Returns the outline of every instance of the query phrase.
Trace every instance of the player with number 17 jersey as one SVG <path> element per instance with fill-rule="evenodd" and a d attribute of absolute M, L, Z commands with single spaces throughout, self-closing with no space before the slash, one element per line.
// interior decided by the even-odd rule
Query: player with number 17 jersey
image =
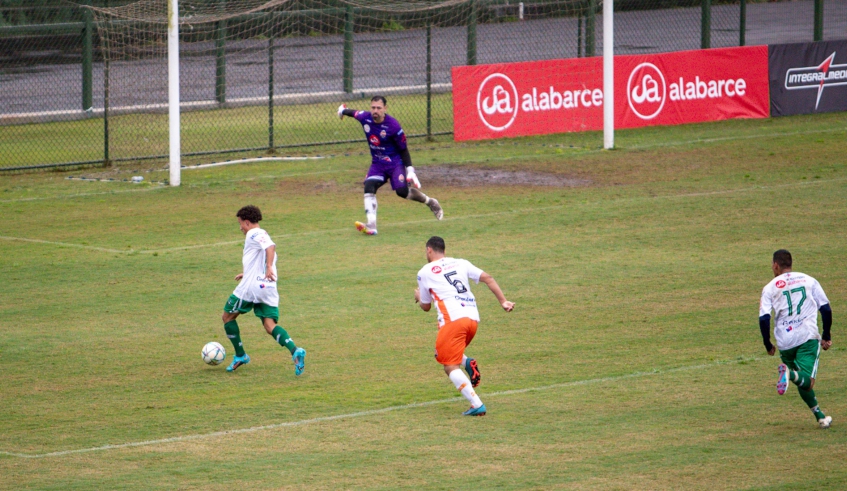
<path fill-rule="evenodd" d="M 417 274 L 421 303 L 434 303 L 437 308 L 437 315 L 439 328 L 445 324 L 463 318 L 468 318 L 478 322 L 480 319 L 475 298 L 469 287 L 469 279 L 478 284 L 483 271 L 464 259 L 445 257 L 427 264 Z"/>
<path fill-rule="evenodd" d="M 812 339 L 820 340 L 821 336 L 818 330 L 817 320 L 819 308 L 830 303 L 818 281 L 814 278 L 805 274 L 791 271 L 777 276 L 763 288 L 760 306 L 759 316 L 769 315 L 773 309 L 774 315 L 774 333 L 778 349 L 784 351 L 797 347 Z"/>

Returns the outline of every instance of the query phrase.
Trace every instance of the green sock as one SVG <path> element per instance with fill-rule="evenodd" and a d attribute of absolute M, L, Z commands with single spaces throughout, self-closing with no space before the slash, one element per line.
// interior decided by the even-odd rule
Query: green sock
<path fill-rule="evenodd" d="M 293 354 L 297 347 L 291 339 L 288 334 L 286 330 L 281 327 L 277 325 L 272 331 L 271 335 L 280 345 L 285 347 Z"/>
<path fill-rule="evenodd" d="M 234 347 L 236 356 L 241 357 L 245 355 L 245 353 L 240 336 L 240 331 L 237 323 L 234 319 L 224 324 L 224 328 L 227 335 Z"/>
<path fill-rule="evenodd" d="M 797 389 L 801 397 L 814 414 L 816 419 L 821 419 L 825 417 L 824 413 L 819 409 L 815 393 L 813 390 Z"/>
<path fill-rule="evenodd" d="M 807 374 L 798 371 L 790 370 L 789 375 L 790 380 L 802 390 L 809 390 L 811 386 L 811 377 Z"/>

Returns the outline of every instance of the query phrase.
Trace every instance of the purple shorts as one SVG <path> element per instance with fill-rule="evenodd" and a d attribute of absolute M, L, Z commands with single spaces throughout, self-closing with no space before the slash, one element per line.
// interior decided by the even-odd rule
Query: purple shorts
<path fill-rule="evenodd" d="M 390 179 L 392 190 L 396 190 L 407 186 L 405 168 L 402 162 L 373 162 L 369 169 L 365 180 L 375 180 L 383 183 Z"/>

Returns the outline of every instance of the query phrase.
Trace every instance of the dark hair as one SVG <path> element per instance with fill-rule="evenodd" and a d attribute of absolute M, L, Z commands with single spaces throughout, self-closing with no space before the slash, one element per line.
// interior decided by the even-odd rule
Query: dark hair
<path fill-rule="evenodd" d="M 426 247 L 431 248 L 434 252 L 443 253 L 445 252 L 445 243 L 443 238 L 437 236 L 433 236 L 426 242 Z"/>
<path fill-rule="evenodd" d="M 243 207 L 236 213 L 236 217 L 253 223 L 257 223 L 262 220 L 262 216 L 261 212 L 259 208 L 253 205 L 248 205 Z"/>
<path fill-rule="evenodd" d="M 773 262 L 777 264 L 781 268 L 792 268 L 792 257 L 790 251 L 783 249 L 781 249 L 774 252 L 773 257 Z"/>
<path fill-rule="evenodd" d="M 380 101 L 382 102 L 384 106 L 387 106 L 387 101 L 385 97 L 380 95 L 378 95 L 371 98 L 371 102 Z"/>

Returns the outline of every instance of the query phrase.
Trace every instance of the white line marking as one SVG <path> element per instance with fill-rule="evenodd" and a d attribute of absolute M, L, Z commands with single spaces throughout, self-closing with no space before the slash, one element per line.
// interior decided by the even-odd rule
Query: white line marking
<path fill-rule="evenodd" d="M 60 242 L 9 236 L 0 236 L 0 240 L 32 242 L 85 249 L 104 252 L 126 254 L 154 254 L 223 246 L 243 243 L 243 240 L 236 240 L 186 246 L 180 246 L 167 248 L 138 250 L 134 249 L 122 250 Z M 761 190 L 769 190 L 788 187 L 847 181 L 847 178 L 805 181 L 768 186 L 756 186 L 732 189 L 670 195 L 633 197 L 615 200 L 615 202 L 632 202 L 644 200 L 669 199 L 701 197 Z M 541 207 L 503 211 L 482 214 L 466 215 L 455 217 L 447 216 L 443 221 L 456 221 L 526 213 L 534 213 L 565 208 L 570 205 L 563 204 Z M 352 226 L 348 227 L 284 234 L 270 234 L 278 239 L 344 232 L 352 230 Z M 382 225 L 386 228 L 400 227 L 410 225 L 417 225 L 431 222 L 431 219 L 415 220 Z"/>
<path fill-rule="evenodd" d="M 114 194 L 169 189 L 168 187 L 158 186 L 151 186 L 142 188 L 119 190 L 88 193 L 78 193 L 66 195 L 56 195 L 43 197 L 19 198 L 0 200 L 0 203 L 7 203 L 33 201 L 39 200 L 62 199 L 85 197 Z M 353 170 L 342 170 L 333 169 L 324 171 L 304 172 L 292 174 L 285 174 L 256 176 L 248 178 L 240 178 L 224 180 L 216 180 L 215 183 L 238 182 L 245 182 L 263 179 L 282 178 L 333 173 L 354 172 Z M 207 183 L 201 182 L 195 183 L 185 183 L 184 187 L 191 188 L 201 187 Z M 114 181 L 115 183 L 132 184 L 137 184 L 130 181 Z M 160 172 L 166 172 L 165 169 Z M 361 172 L 357 170 L 355 172 Z"/>
<path fill-rule="evenodd" d="M 118 190 L 89 193 L 80 193 L 65 195 L 58 195 L 42 197 L 23 198 L 19 198 L 0 200 L 0 203 L 22 202 L 42 200 L 57 199 L 64 199 L 82 197 L 103 195 L 123 193 L 140 192 L 163 189 L 160 185 L 155 187 L 151 187 L 132 189 Z M 125 184 L 134 184 L 126 180 Z"/>
<path fill-rule="evenodd" d="M 276 161 L 291 161 L 314 160 L 323 159 L 326 157 L 320 156 L 313 156 L 309 157 L 267 157 L 249 158 L 202 164 L 181 167 L 184 170 L 200 169 L 205 168 L 230 165 L 255 162 Z"/>
<path fill-rule="evenodd" d="M 0 451 L 0 454 L 27 459 L 53 457 L 92 452 L 181 442 L 248 433 L 254 433 L 278 428 L 304 426 L 309 424 L 376 415 L 395 411 L 425 407 L 440 404 L 462 401 L 464 397 L 454 397 L 444 399 L 394 406 L 378 409 L 308 419 L 239 429 L 218 431 L 208 433 L 173 437 L 154 440 L 116 444 L 112 444 L 94 447 L 37 454 L 29 454 L 16 452 Z M 635 372 L 628 374 L 547 385 L 543 386 L 508 390 L 484 394 L 485 398 L 504 396 L 601 383 L 618 381 L 635 378 L 709 368 L 721 365 L 729 365 L 747 362 L 764 360 L 764 357 L 741 357 L 735 360 L 725 360 L 704 364 L 678 367 L 662 370 L 658 369 L 647 372 Z"/>
<path fill-rule="evenodd" d="M 91 246 L 79 244 L 68 243 L 26 238 L 6 236 L 0 236 L 1 240 L 18 241 L 54 245 L 92 250 L 113 253 L 127 253 L 128 251 Z"/>

